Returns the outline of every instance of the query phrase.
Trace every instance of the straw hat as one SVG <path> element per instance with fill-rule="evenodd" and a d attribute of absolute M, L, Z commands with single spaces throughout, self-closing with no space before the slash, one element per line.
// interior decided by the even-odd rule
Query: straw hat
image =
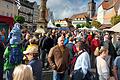
<path fill-rule="evenodd" d="M 34 53 L 38 53 L 38 46 L 34 44 L 30 45 L 29 44 L 27 48 L 26 51 L 23 51 L 23 54 Z"/>

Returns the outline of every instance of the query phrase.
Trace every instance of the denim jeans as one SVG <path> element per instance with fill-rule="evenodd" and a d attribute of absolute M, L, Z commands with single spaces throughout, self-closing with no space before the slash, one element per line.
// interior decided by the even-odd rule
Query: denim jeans
<path fill-rule="evenodd" d="M 53 70 L 53 80 L 65 80 L 65 73 L 58 73 L 57 71 Z"/>
<path fill-rule="evenodd" d="M 11 70 L 6 70 L 6 80 L 13 80 L 12 73 L 13 75 L 13 70 L 15 69 L 9 69 Z"/>

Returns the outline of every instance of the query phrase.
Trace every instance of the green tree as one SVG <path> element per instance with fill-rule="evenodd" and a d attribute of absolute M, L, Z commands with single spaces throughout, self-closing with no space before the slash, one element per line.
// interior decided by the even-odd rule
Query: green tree
<path fill-rule="evenodd" d="M 57 27 L 61 27 L 61 25 L 60 24 L 56 24 Z"/>
<path fill-rule="evenodd" d="M 91 28 L 91 23 L 89 22 L 87 22 L 83 25 L 86 26 L 87 28 Z"/>
<path fill-rule="evenodd" d="M 70 28 L 74 28 L 74 26 L 72 24 L 68 26 Z"/>
<path fill-rule="evenodd" d="M 82 23 L 81 26 L 82 29 L 85 25 L 85 23 Z"/>
<path fill-rule="evenodd" d="M 82 25 L 78 24 L 77 23 L 76 28 L 81 28 L 81 26 Z"/>
<path fill-rule="evenodd" d="M 110 21 L 113 26 L 120 22 L 120 14 L 119 16 L 115 16 L 111 18 L 111 21 Z"/>
<path fill-rule="evenodd" d="M 25 22 L 25 18 L 22 16 L 15 16 L 14 19 L 14 21 L 19 23 L 22 24 Z"/>
<path fill-rule="evenodd" d="M 101 23 L 97 21 L 93 20 L 91 24 L 91 25 L 97 27 L 95 28 L 100 28 L 101 27 Z"/>

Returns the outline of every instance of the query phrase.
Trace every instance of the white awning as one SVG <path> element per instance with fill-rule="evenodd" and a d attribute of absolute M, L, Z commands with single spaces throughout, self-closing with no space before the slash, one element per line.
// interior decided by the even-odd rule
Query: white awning
<path fill-rule="evenodd" d="M 34 32 L 39 33 L 45 33 L 45 30 L 43 28 L 39 28 Z"/>

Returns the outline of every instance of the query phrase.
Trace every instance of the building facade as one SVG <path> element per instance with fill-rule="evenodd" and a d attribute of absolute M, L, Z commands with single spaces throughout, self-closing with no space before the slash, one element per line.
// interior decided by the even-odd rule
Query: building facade
<path fill-rule="evenodd" d="M 33 6 L 34 9 L 33 14 L 33 25 L 36 26 L 37 26 L 37 24 L 39 17 L 39 5 L 37 5 L 37 2 L 33 2 L 34 5 Z"/>
<path fill-rule="evenodd" d="M 53 10 L 52 12 L 49 8 L 48 11 L 48 17 L 47 21 L 50 21 L 50 19 L 53 23 L 54 21 Z"/>
<path fill-rule="evenodd" d="M 118 14 L 119 16 L 120 14 L 120 7 L 119 5 Z"/>
<path fill-rule="evenodd" d="M 25 19 L 24 27 L 25 25 L 27 28 L 31 28 L 33 23 L 33 10 L 34 12 L 33 4 L 26 0 L 20 0 L 21 7 L 20 8 L 18 11 L 18 15 L 21 16 L 23 16 Z"/>
<path fill-rule="evenodd" d="M 82 24 L 86 23 L 88 17 L 89 18 L 88 14 L 87 13 L 87 12 L 83 13 L 81 13 L 73 15 L 70 19 L 72 19 L 72 25 L 75 27 L 77 27 L 78 24 L 82 25 Z"/>
<path fill-rule="evenodd" d="M 55 23 L 55 25 L 60 24 L 61 27 L 68 27 L 68 24 L 66 20 L 56 20 Z"/>
<path fill-rule="evenodd" d="M 0 15 L 4 16 L 13 17 L 18 15 L 18 9 L 16 3 L 15 4 L 14 0 L 0 0 Z"/>
<path fill-rule="evenodd" d="M 75 27 L 77 27 L 78 23 L 80 25 L 83 25 L 85 23 L 93 20 L 94 17 L 95 19 L 96 13 L 96 4 L 94 0 L 88 0 L 88 10 L 85 12 L 77 14 L 75 14 L 69 19 L 72 19 L 72 25 Z"/>
<path fill-rule="evenodd" d="M 102 24 L 111 24 L 110 21 L 112 17 L 120 13 L 117 12 L 119 12 L 120 0 L 104 0 L 100 5 L 98 8 L 97 17 L 97 21 L 98 21 Z"/>

